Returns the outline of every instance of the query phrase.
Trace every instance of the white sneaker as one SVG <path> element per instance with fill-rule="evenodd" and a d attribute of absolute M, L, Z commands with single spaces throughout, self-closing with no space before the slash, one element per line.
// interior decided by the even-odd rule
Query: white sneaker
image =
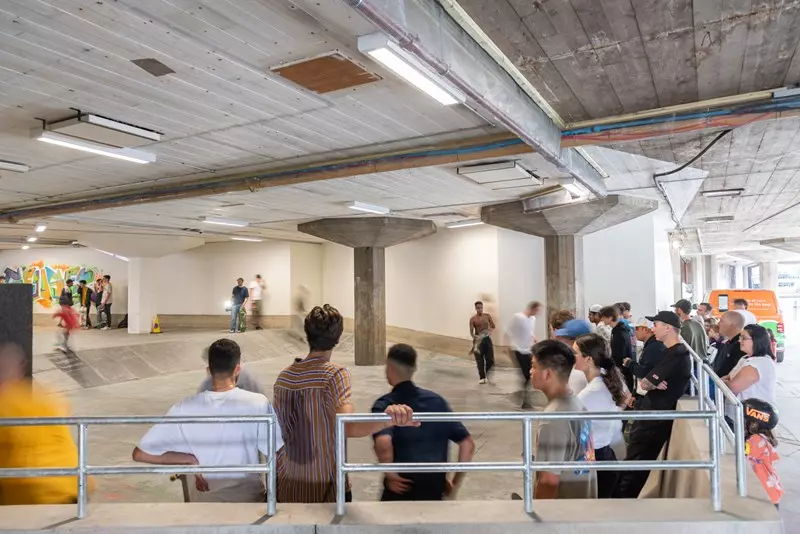
<path fill-rule="evenodd" d="M 101 329 L 104 330 L 109 330 L 111 329 L 107 326 L 105 326 Z"/>
<path fill-rule="evenodd" d="M 485 379 L 480 379 L 479 382 L 479 384 L 486 384 L 487 382 L 487 380 Z"/>

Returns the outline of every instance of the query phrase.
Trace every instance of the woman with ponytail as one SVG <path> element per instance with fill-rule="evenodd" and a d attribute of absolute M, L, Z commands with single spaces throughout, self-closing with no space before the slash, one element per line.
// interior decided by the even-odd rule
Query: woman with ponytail
<path fill-rule="evenodd" d="M 573 347 L 576 358 L 575 369 L 584 373 L 589 385 L 579 393 L 578 397 L 589 412 L 606 412 L 621 411 L 626 404 L 629 396 L 621 373 L 610 356 L 605 339 L 595 334 L 590 334 L 577 337 Z M 622 420 L 592 420 L 592 430 L 596 461 L 616 461 L 617 459 L 611 445 L 622 440 Z M 598 498 L 611 498 L 618 476 L 617 471 L 597 471 Z"/>

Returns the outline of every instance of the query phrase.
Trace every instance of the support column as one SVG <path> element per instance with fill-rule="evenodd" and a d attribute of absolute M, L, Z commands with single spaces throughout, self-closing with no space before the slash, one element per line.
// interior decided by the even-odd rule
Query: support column
<path fill-rule="evenodd" d="M 381 365 L 384 361 L 386 349 L 386 310 L 385 287 L 385 247 L 359 247 L 354 249 L 355 311 L 355 365 Z"/>
<path fill-rule="evenodd" d="M 708 291 L 715 289 L 720 288 L 720 270 L 716 255 L 709 255 L 705 257 L 706 259 L 706 267 Z"/>
<path fill-rule="evenodd" d="M 158 273 L 158 258 L 130 258 L 128 265 L 128 334 L 143 334 L 151 332 L 152 321 L 157 311 L 156 300 L 158 296 L 151 278 Z"/>
<path fill-rule="evenodd" d="M 557 235 L 544 237 L 545 243 L 545 264 L 547 317 L 549 318 L 553 312 L 565 309 L 571 310 L 581 317 L 585 314 L 583 282 L 583 235 Z"/>
<path fill-rule="evenodd" d="M 769 262 L 763 262 L 759 264 L 760 270 L 760 285 L 761 289 L 770 289 L 777 292 L 778 288 L 778 263 L 771 261 Z"/>
<path fill-rule="evenodd" d="M 683 264 L 680 251 L 671 247 L 670 252 L 672 267 L 673 295 L 672 303 L 683 298 Z"/>
<path fill-rule="evenodd" d="M 26 377 L 32 376 L 32 333 L 33 311 L 33 288 L 32 284 L 15 283 L 13 284 L 0 284 L 0 344 L 7 343 L 12 343 L 20 346 L 27 357 Z"/>

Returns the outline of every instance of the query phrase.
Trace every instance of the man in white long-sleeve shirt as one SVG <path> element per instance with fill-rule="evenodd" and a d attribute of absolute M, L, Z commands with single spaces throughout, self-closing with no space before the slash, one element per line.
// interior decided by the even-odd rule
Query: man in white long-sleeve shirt
<path fill-rule="evenodd" d="M 531 408 L 528 395 L 529 390 L 532 355 L 531 347 L 537 342 L 534 333 L 536 316 L 541 309 L 541 303 L 534 301 L 528 304 L 523 312 L 516 313 L 512 318 L 507 326 L 506 333 L 509 349 L 512 353 L 519 366 L 523 381 L 521 395 L 523 409 Z"/>

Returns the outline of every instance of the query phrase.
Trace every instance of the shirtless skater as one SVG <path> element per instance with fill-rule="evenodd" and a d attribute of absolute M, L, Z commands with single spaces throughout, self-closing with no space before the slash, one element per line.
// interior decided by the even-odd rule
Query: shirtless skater
<path fill-rule="evenodd" d="M 495 324 L 490 314 L 483 313 L 483 303 L 479 300 L 475 305 L 476 314 L 470 320 L 470 333 L 473 339 L 473 343 L 472 352 L 475 358 L 479 374 L 479 384 L 486 384 L 488 374 L 494 366 L 494 354 L 493 343 L 490 336 L 495 328 Z"/>

